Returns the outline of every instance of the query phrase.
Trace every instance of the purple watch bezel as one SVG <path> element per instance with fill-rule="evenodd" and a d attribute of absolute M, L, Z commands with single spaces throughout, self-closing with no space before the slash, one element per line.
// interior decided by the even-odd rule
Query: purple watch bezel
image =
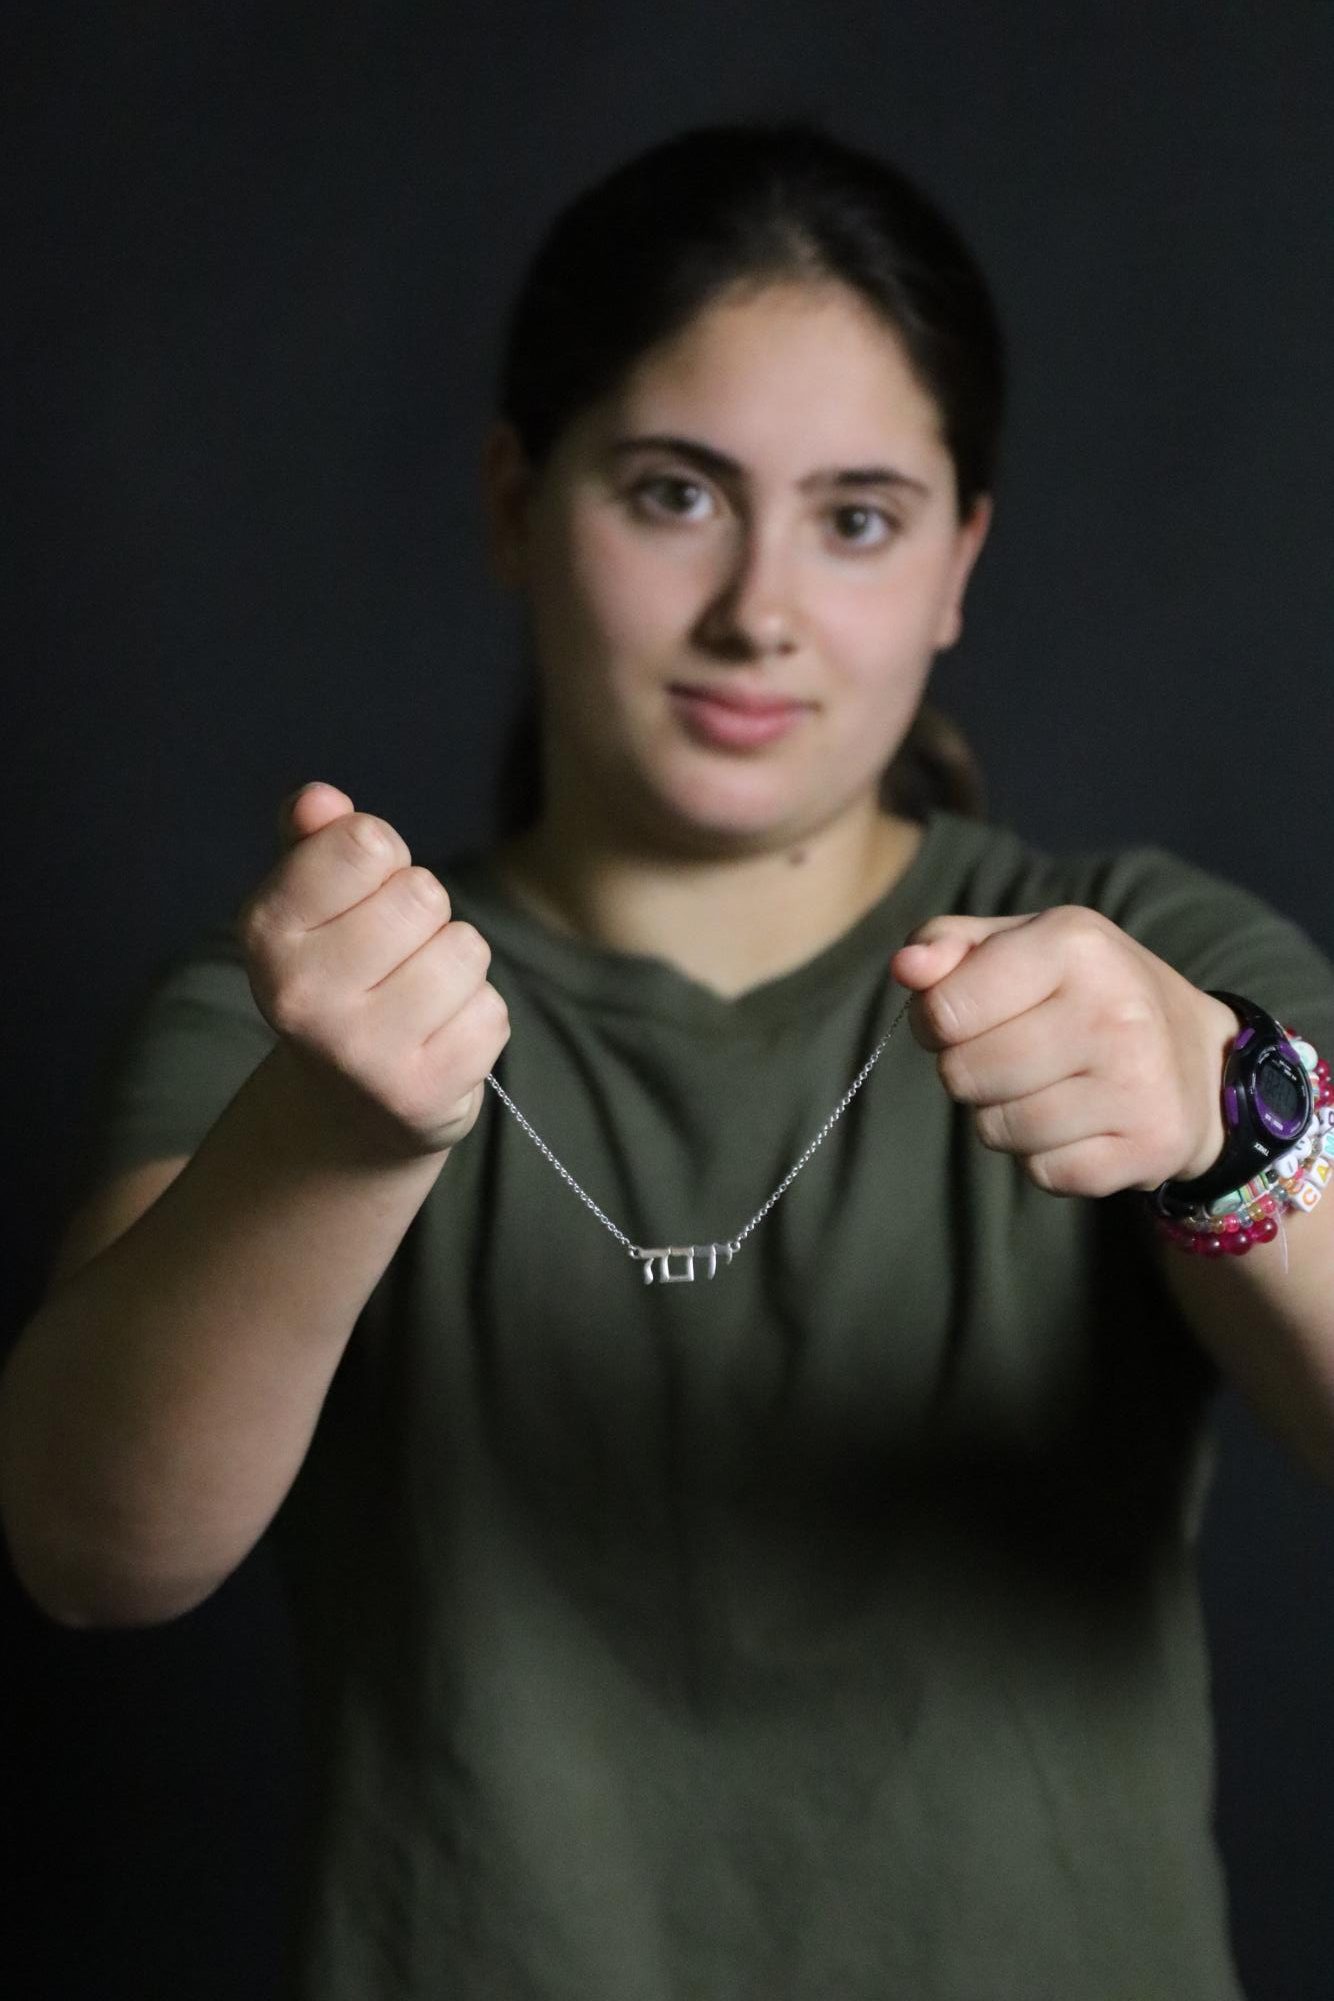
<path fill-rule="evenodd" d="M 1303 1133 L 1307 1120 L 1300 1112 L 1290 1121 L 1283 1120 L 1260 1096 L 1257 1071 L 1253 1069 L 1242 1085 L 1225 1084 L 1223 1088 L 1223 1106 L 1224 1118 L 1230 1132 L 1236 1132 L 1243 1122 L 1239 1096 L 1244 1089 L 1247 1108 L 1253 1117 L 1277 1140 L 1290 1143 Z M 1300 1083 L 1305 1073 L 1299 1056 L 1289 1040 L 1282 1034 L 1275 1040 L 1261 1036 L 1255 1023 L 1246 1023 L 1234 1040 L 1229 1055 L 1228 1069 L 1232 1067 L 1232 1059 L 1242 1054 L 1258 1039 L 1265 1045 L 1250 1054 L 1257 1069 L 1272 1057 L 1281 1060 L 1294 1071 Z"/>

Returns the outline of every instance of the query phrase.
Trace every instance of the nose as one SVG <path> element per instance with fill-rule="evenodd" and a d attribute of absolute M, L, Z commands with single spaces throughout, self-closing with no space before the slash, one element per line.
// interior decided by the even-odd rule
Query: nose
<path fill-rule="evenodd" d="M 747 659 L 791 652 L 798 644 L 800 616 L 794 597 L 791 561 L 776 532 L 763 537 L 752 524 L 743 529 L 737 543 L 736 556 L 721 587 L 711 599 L 699 623 L 698 639 L 711 652 L 726 658 Z"/>

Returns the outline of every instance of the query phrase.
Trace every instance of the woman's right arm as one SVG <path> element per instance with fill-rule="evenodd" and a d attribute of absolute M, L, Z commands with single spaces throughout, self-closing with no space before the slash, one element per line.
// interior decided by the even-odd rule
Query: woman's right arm
<path fill-rule="evenodd" d="M 249 908 L 251 975 L 258 999 L 280 1036 L 182 1167 L 132 1221 L 123 1214 L 98 1247 L 57 1280 L 19 1337 L 0 1378 L 0 1512 L 17 1576 L 47 1614 L 69 1626 L 142 1625 L 173 1618 L 198 1604 L 244 1559 L 272 1518 L 298 1472 L 331 1380 L 358 1317 L 456 1143 L 475 1123 L 488 1070 L 510 1032 L 504 1003 L 484 979 L 489 953 L 471 926 L 450 923 L 443 889 L 421 901 L 423 871 L 405 867 L 402 842 L 374 855 L 358 842 L 367 817 L 328 811 L 330 788 L 320 788 L 298 849 Z M 82 1228 L 96 1233 L 95 1204 Z"/>
<path fill-rule="evenodd" d="M 0 1380 L 0 1508 L 16 1573 L 33 1599 L 52 1617 L 71 1626 L 145 1624 L 175 1617 L 200 1602 L 239 1564 L 263 1533 L 299 1470 L 336 1366 L 361 1310 L 437 1177 L 447 1152 L 395 1161 L 375 1158 L 336 1120 L 281 1041 L 250 1077 L 182 1170 L 134 1223 L 54 1287 L 20 1336 Z"/>

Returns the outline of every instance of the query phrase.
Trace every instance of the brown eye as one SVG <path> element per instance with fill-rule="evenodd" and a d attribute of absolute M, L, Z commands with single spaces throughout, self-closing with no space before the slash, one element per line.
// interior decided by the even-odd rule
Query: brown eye
<path fill-rule="evenodd" d="M 705 491 L 698 481 L 662 474 L 648 476 L 637 482 L 631 489 L 631 497 L 636 500 L 649 495 L 662 496 L 700 495 Z M 661 509 L 663 513 L 679 518 L 689 518 L 685 509 L 669 500 Z"/>
<path fill-rule="evenodd" d="M 898 524 L 880 509 L 861 504 L 856 504 L 835 509 L 835 520 L 843 522 L 850 521 L 854 524 L 876 522 L 880 524 L 881 533 L 871 536 L 856 532 L 839 538 L 855 547 L 868 549 L 884 546 L 898 530 Z"/>

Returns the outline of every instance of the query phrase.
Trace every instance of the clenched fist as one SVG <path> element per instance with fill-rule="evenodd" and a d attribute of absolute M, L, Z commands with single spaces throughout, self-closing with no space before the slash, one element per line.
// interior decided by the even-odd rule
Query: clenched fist
<path fill-rule="evenodd" d="M 909 1021 L 917 1042 L 937 1054 L 940 1078 L 954 1101 L 974 1107 L 975 1128 L 984 1146 L 1016 1155 L 1034 1185 L 1057 1195 L 1105 1196 L 1126 1189 L 1150 1191 L 1166 1179 L 1191 1179 L 1213 1165 L 1225 1142 L 1220 1087 L 1226 1051 L 1241 1026 L 1231 1009 L 1190 982 L 1098 911 L 1069 904 L 1031 914 L 991 917 L 946 914 L 921 925 L 890 962 L 895 979 L 914 991 Z"/>
<path fill-rule="evenodd" d="M 485 1078 L 511 1034 L 506 1002 L 486 978 L 491 949 L 474 926 L 451 918 L 448 893 L 431 871 L 413 864 L 406 844 L 386 821 L 354 809 L 350 797 L 330 785 L 315 783 L 285 802 L 280 818 L 283 858 L 242 906 L 235 925 L 256 1003 L 273 1029 L 366 1120 L 371 1131 L 397 1153 L 423 1155 L 449 1149 L 469 1133 L 481 1109 Z"/>

